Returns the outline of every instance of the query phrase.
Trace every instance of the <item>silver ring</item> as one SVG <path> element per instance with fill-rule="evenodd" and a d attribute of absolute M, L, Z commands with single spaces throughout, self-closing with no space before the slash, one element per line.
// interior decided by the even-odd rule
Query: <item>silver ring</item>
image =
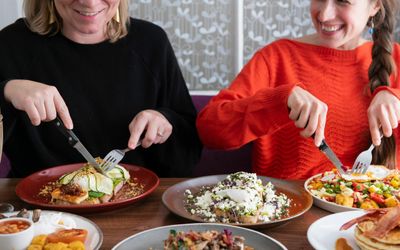
<path fill-rule="evenodd" d="M 159 132 L 157 132 L 157 136 L 162 137 L 164 136 L 163 133 Z"/>

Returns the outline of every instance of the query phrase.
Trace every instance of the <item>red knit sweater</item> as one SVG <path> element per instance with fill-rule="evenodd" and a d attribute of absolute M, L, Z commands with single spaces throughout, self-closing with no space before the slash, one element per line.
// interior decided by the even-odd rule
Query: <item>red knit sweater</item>
<path fill-rule="evenodd" d="M 312 139 L 300 136 L 300 131 L 288 117 L 287 99 L 293 87 L 299 85 L 328 105 L 328 111 L 325 132 L 326 141 L 345 165 L 352 166 L 357 155 L 363 150 L 367 149 L 370 143 L 370 136 L 367 115 L 367 109 L 372 99 L 368 89 L 368 68 L 371 62 L 371 53 L 372 43 L 368 42 L 351 51 L 338 50 L 284 39 L 275 42 L 258 51 L 227 89 L 221 90 L 198 115 L 197 126 L 202 142 L 208 147 L 228 150 L 238 148 L 253 141 L 252 163 L 254 172 L 261 175 L 287 179 L 303 179 L 326 170 L 331 170 L 333 166 L 314 144 Z M 392 78 L 390 91 L 400 98 L 399 81 Z M 394 55 L 399 71 L 400 65 L 400 46 L 395 44 Z M 398 157 L 400 154 L 400 141 L 397 131 L 395 130 Z"/>

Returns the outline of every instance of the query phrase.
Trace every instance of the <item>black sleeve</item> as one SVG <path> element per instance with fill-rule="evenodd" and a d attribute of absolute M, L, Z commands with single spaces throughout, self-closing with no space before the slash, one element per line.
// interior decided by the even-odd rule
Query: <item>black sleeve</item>
<path fill-rule="evenodd" d="M 197 113 L 183 77 L 173 50 L 171 45 L 165 33 L 162 32 L 164 38 L 163 46 L 160 57 L 164 61 L 160 61 L 158 65 L 162 65 L 158 76 L 161 83 L 159 100 L 160 104 L 157 110 L 164 115 L 173 126 L 173 131 L 171 137 L 163 144 L 150 147 L 149 153 L 153 153 L 157 157 L 152 157 L 150 160 L 155 162 L 149 165 L 156 165 L 161 167 L 160 171 L 163 175 L 173 177 L 183 177 L 190 176 L 195 165 L 199 161 L 201 154 L 202 146 L 198 136 L 195 124 Z"/>

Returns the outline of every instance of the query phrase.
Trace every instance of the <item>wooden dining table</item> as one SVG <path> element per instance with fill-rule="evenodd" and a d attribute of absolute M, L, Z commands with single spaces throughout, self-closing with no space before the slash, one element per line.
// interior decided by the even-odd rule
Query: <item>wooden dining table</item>
<path fill-rule="evenodd" d="M 104 234 L 103 243 L 100 249 L 110 249 L 119 242 L 132 235 L 145 230 L 161 226 L 167 225 L 187 223 L 191 222 L 172 213 L 163 205 L 161 197 L 164 191 L 175 184 L 185 180 L 184 178 L 160 178 L 160 184 L 154 192 L 144 199 L 138 202 L 125 207 L 105 212 L 81 214 L 80 215 L 89 219 L 98 225 Z M 312 205 L 311 209 L 302 215 L 278 226 L 266 228 L 255 229 L 279 241 L 289 249 L 303 250 L 304 249 L 313 249 L 307 239 L 307 231 L 309 226 L 315 221 L 322 217 L 330 214 L 330 213 Z M 16 210 L 24 208 L 31 209 L 35 208 L 24 202 L 18 198 L 15 192 L 15 188 L 20 179 L 6 178 L 0 178 L 0 202 L 7 202 L 13 204 Z M 301 189 L 303 181 L 293 181 L 298 183 Z"/>

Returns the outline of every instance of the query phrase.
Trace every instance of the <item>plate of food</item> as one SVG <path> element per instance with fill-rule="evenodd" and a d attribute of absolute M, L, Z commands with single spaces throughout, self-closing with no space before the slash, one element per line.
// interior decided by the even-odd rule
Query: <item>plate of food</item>
<path fill-rule="evenodd" d="M 46 244 L 49 249 L 61 249 L 61 246 L 70 246 L 71 249 L 85 249 L 96 250 L 101 247 L 103 240 L 103 234 L 100 228 L 93 222 L 81 216 L 69 213 L 56 211 L 35 209 L 36 210 L 29 210 L 23 209 L 20 211 L 1 214 L 0 224 L 3 218 L 4 219 L 8 220 L 12 218 L 27 218 L 33 221 L 33 225 L 34 233 L 30 245 L 32 249 L 45 249 Z M 52 245 L 55 248 L 51 248 Z"/>
<path fill-rule="evenodd" d="M 315 205 L 330 212 L 356 211 L 355 210 L 397 206 L 400 202 L 400 173 L 396 170 L 390 170 L 383 166 L 375 165 L 371 165 L 366 174 L 348 174 L 341 176 L 334 168 L 334 170 L 315 175 L 307 180 L 304 185 L 305 190 L 312 195 Z"/>
<path fill-rule="evenodd" d="M 287 249 L 282 243 L 266 235 L 251 229 L 230 225 L 211 223 L 193 223 L 189 224 L 170 225 L 147 230 L 131 236 L 123 240 L 111 249 L 114 250 L 137 250 L 150 249 L 154 250 L 165 249 L 169 250 L 178 249 L 197 249 L 201 250 L 206 249 L 219 249 L 216 245 L 224 249 L 240 249 L 249 250 L 258 249 L 281 250 Z M 214 246 L 214 248 L 209 247 Z"/>
<path fill-rule="evenodd" d="M 76 213 L 95 212 L 110 210 L 128 205 L 138 201 L 144 198 L 154 191 L 159 184 L 159 179 L 155 173 L 145 168 L 137 166 L 125 164 L 119 164 L 113 169 L 109 171 L 104 175 L 97 172 L 93 167 L 88 164 L 79 163 L 54 167 L 37 172 L 23 179 L 17 184 L 16 191 L 17 196 L 27 203 L 37 206 L 47 208 L 54 210 L 71 211 Z"/>
<path fill-rule="evenodd" d="M 298 185 L 292 182 L 257 175 L 253 173 L 238 172 L 230 175 L 217 175 L 201 177 L 187 180 L 176 184 L 165 191 L 162 197 L 163 204 L 172 212 L 187 219 L 199 222 L 212 222 L 232 224 L 248 227 L 266 227 L 275 226 L 288 221 L 301 215 L 307 211 L 312 205 L 312 197 Z"/>
<path fill-rule="evenodd" d="M 336 248 L 336 243 L 337 245 L 340 241 L 346 241 L 344 242 L 355 250 L 359 249 L 355 241 L 354 232 L 355 226 L 350 227 L 346 230 L 339 230 L 344 224 L 353 219 L 363 215 L 365 212 L 361 210 L 356 211 L 350 211 L 331 214 L 327 216 L 321 218 L 316 221 L 308 227 L 307 236 L 308 240 L 314 249 L 323 250 L 330 250 L 334 249 L 341 250 Z"/>
<path fill-rule="evenodd" d="M 325 250 L 336 249 L 350 249 L 345 247 L 346 245 L 355 250 L 364 249 L 400 249 L 400 206 L 388 208 L 373 209 L 366 211 L 350 211 L 333 214 L 324 217 L 314 222 L 308 229 L 307 236 L 310 243 L 315 249 Z"/>

